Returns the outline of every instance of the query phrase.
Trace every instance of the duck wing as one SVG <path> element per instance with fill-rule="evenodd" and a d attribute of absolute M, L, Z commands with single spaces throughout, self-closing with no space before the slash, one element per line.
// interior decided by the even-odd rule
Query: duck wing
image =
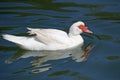
<path fill-rule="evenodd" d="M 31 31 L 27 32 L 31 34 L 36 34 L 35 39 L 36 40 L 43 43 L 47 45 L 50 44 L 64 44 L 69 42 L 69 38 L 66 32 L 62 31 L 63 30 L 51 29 L 39 29 L 27 28 Z"/>

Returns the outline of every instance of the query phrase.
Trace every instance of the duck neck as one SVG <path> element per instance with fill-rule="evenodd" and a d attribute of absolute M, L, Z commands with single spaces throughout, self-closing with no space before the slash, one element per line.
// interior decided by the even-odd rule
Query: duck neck
<path fill-rule="evenodd" d="M 80 36 L 80 34 L 75 34 L 69 33 L 68 35 L 69 37 L 73 37 Z"/>
<path fill-rule="evenodd" d="M 75 34 L 77 35 L 70 33 L 68 34 L 70 39 L 71 39 L 72 43 L 76 45 L 77 44 L 83 44 L 84 41 L 81 35 L 79 34 Z"/>
<path fill-rule="evenodd" d="M 71 29 L 70 28 L 68 36 L 71 37 L 80 36 L 81 33 L 83 33 L 77 30 Z"/>

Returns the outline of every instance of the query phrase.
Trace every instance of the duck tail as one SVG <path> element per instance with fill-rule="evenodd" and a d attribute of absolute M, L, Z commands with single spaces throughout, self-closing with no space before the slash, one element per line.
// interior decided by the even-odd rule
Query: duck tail
<path fill-rule="evenodd" d="M 12 35 L 6 34 L 1 35 L 3 36 L 3 39 L 10 41 L 17 44 L 24 44 L 23 41 L 24 40 L 28 38 L 26 37 L 21 37 Z"/>

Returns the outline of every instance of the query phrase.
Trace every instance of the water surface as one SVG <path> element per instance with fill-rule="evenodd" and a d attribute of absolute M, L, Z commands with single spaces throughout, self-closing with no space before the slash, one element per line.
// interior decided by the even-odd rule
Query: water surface
<path fill-rule="evenodd" d="M 27 1 L 21 0 L 20 1 L 14 0 L 1 0 L 0 3 L 0 64 L 0 79 L 3 80 L 68 80 L 119 80 L 120 78 L 120 43 L 120 9 L 119 11 L 120 5 L 120 1 L 118 0 L 94 0 L 90 1 L 84 0 L 65 0 L 67 1 L 61 0 L 25 0 Z M 21 36 L 28 36 L 26 27 L 39 28 L 53 28 L 63 30 L 67 32 L 71 24 L 80 20 L 84 21 L 89 28 L 95 33 L 91 35 L 87 34 L 82 34 L 83 37 L 85 41 L 85 43 L 82 48 L 80 47 L 76 48 L 72 50 L 56 52 L 40 52 L 26 51 L 21 49 L 16 45 L 12 43 L 2 39 L 1 34 L 11 34 Z M 81 54 L 86 52 L 85 51 L 86 47 L 91 46 L 95 46 L 89 51 L 89 55 L 85 54 L 85 55 Z"/>

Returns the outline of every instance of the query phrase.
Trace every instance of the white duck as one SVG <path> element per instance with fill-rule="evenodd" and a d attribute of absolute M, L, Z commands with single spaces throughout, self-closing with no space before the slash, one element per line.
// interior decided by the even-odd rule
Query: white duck
<path fill-rule="evenodd" d="M 70 27 L 68 35 L 66 32 L 65 32 L 61 30 L 53 29 L 36 29 L 28 28 L 30 34 L 36 34 L 36 36 L 30 37 L 17 36 L 6 34 L 3 35 L 3 38 L 7 40 L 15 43 L 19 45 L 20 45 L 21 48 L 28 50 L 58 50 L 67 49 L 75 47 L 79 45 L 82 45 L 84 41 L 82 37 L 79 35 L 83 32 L 92 33 L 92 31 L 88 30 L 88 29 L 82 21 L 79 21 L 75 23 Z"/>

